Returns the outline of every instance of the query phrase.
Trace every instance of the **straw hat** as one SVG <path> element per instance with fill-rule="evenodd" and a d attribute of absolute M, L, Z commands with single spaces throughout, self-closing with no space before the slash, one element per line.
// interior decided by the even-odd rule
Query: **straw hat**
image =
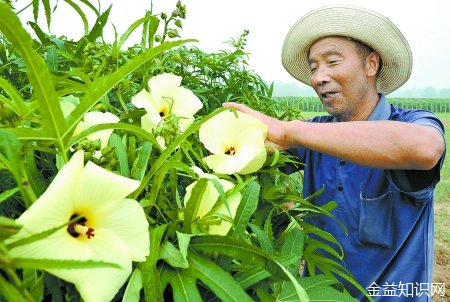
<path fill-rule="evenodd" d="M 378 52 L 381 56 L 382 64 L 378 79 L 378 90 L 386 95 L 404 84 L 410 76 L 412 67 L 412 53 L 408 43 L 397 27 L 386 17 L 378 13 L 364 8 L 345 5 L 326 6 L 313 10 L 302 17 L 292 26 L 285 39 L 282 50 L 282 63 L 285 68 L 292 76 L 305 84 L 309 85 L 310 69 L 307 59 L 309 48 L 313 43 L 321 38 L 329 36 L 341 36 L 353 38 L 362 42 Z"/>

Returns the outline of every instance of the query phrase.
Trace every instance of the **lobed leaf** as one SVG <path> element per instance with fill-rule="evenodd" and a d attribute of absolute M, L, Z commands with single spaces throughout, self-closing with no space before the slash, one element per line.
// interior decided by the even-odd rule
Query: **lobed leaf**
<path fill-rule="evenodd" d="M 197 301 L 199 302 L 203 301 L 198 290 L 196 282 L 197 280 L 191 270 L 181 270 L 177 269 L 175 273 L 169 282 L 171 284 L 173 292 L 173 301 L 180 302 L 193 302 Z"/>
<path fill-rule="evenodd" d="M 193 275 L 202 281 L 202 283 L 210 289 L 221 301 L 228 302 L 249 302 L 253 301 L 248 295 L 233 278 L 230 274 L 210 260 L 194 253 L 190 253 L 188 258 Z"/>
<path fill-rule="evenodd" d="M 230 235 L 233 237 L 238 238 L 244 235 L 245 231 L 250 220 L 253 214 L 256 210 L 258 204 L 260 191 L 260 187 L 259 183 L 255 181 L 251 181 L 247 186 L 242 196 L 241 202 L 238 207 L 234 221 L 235 228 Z"/>

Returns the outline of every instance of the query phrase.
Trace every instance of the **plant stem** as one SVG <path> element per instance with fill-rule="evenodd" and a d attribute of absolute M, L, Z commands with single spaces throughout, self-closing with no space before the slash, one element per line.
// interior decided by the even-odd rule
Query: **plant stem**
<path fill-rule="evenodd" d="M 17 11 L 16 15 L 17 14 L 18 15 L 19 14 L 30 7 L 33 3 L 33 1 L 31 2 L 23 8 L 21 10 Z"/>

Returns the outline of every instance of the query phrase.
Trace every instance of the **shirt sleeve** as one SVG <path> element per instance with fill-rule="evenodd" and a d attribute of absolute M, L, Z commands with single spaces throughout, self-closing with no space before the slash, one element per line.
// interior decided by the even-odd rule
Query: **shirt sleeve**
<path fill-rule="evenodd" d="M 440 179 L 440 172 L 445 156 L 445 149 L 440 159 L 434 168 L 430 170 L 390 170 L 386 171 L 388 178 L 394 186 L 404 193 L 417 197 L 423 194 L 429 194 L 429 190 L 434 188 Z M 400 115 L 397 120 L 400 121 L 421 125 L 433 127 L 439 131 L 445 142 L 444 127 L 441 121 L 433 113 L 423 110 L 407 110 Z"/>

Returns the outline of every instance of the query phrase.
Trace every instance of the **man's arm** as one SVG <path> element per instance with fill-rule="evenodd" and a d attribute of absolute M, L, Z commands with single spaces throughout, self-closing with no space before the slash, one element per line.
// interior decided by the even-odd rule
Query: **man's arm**
<path fill-rule="evenodd" d="M 328 154 L 357 164 L 387 169 L 424 170 L 430 170 L 435 166 L 441 157 L 445 148 L 444 140 L 440 132 L 431 126 L 419 125 L 404 122 L 392 121 L 373 121 L 326 123 L 311 123 L 299 121 L 283 122 L 283 139 L 289 147 L 300 145 L 306 148 Z"/>
<path fill-rule="evenodd" d="M 387 169 L 424 170 L 430 170 L 437 164 L 445 149 L 445 142 L 440 132 L 431 126 L 419 125 L 404 122 L 392 121 L 371 121 L 328 123 L 313 123 L 298 121 L 280 121 L 240 104 L 232 103 L 224 103 L 224 106 L 228 106 L 257 117 L 269 127 L 268 135 L 266 141 L 268 145 L 275 146 L 282 150 L 290 149 L 299 146 L 331 155 L 352 162 L 363 165 Z"/>

